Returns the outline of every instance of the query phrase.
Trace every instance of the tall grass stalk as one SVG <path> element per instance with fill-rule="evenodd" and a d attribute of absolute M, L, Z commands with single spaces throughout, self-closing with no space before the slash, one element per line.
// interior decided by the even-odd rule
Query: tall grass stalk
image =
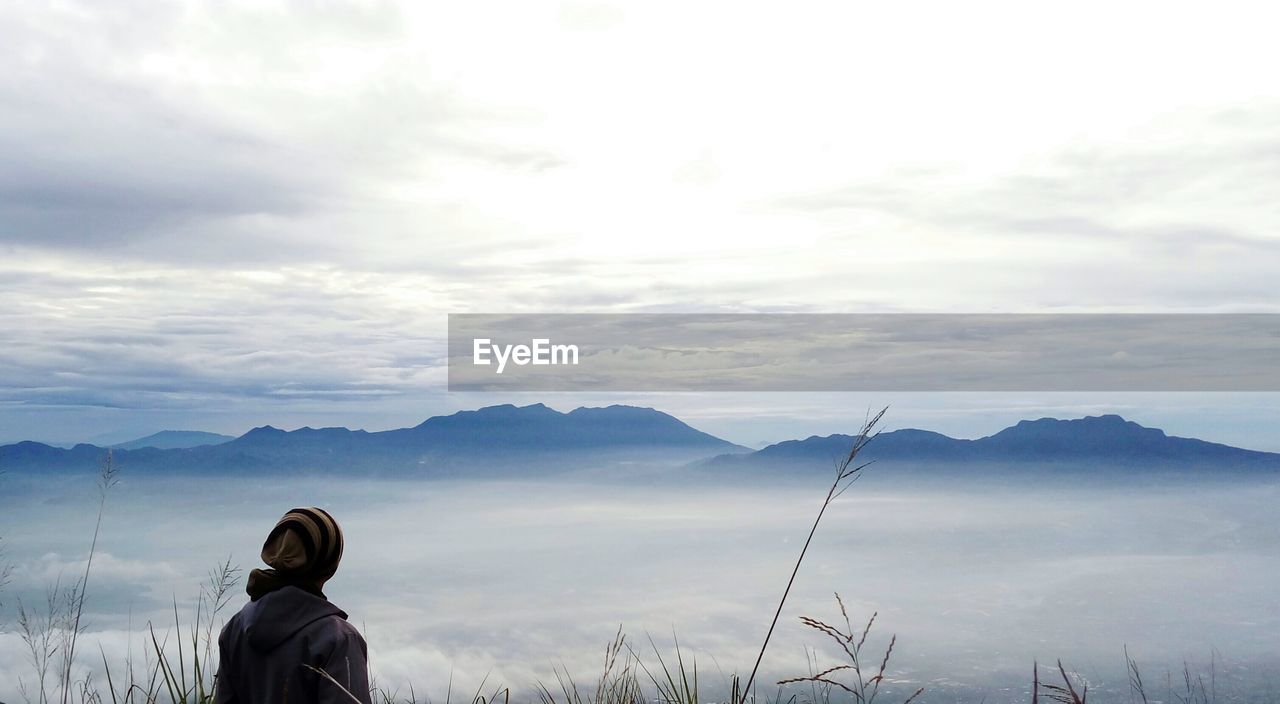
<path fill-rule="evenodd" d="M 185 641 L 182 635 L 182 627 L 176 601 L 174 601 L 174 631 L 178 636 L 176 640 L 176 663 L 174 653 L 168 646 L 168 634 L 162 642 L 153 624 L 149 624 L 148 631 L 155 659 L 152 681 L 161 680 L 171 702 L 198 704 L 212 699 L 216 688 L 216 638 L 213 631 L 220 615 L 229 602 L 232 589 L 238 582 L 239 569 L 232 566 L 229 558 L 211 572 L 197 602 L 194 620 L 188 629 Z"/>
<path fill-rule="evenodd" d="M 862 472 L 871 462 L 859 463 L 858 457 L 864 448 L 879 432 L 876 428 L 888 409 L 887 407 L 865 420 L 847 455 L 836 463 L 835 476 L 823 501 L 807 537 L 803 545 L 777 607 L 746 684 L 739 690 L 743 702 L 749 697 L 753 697 L 753 688 L 756 676 L 782 611 L 788 598 L 808 549 L 828 507 L 854 483 L 860 478 Z"/>
<path fill-rule="evenodd" d="M 59 580 L 45 591 L 46 602 L 43 609 L 38 610 L 30 607 L 19 598 L 17 621 L 20 636 L 27 649 L 27 656 L 35 676 L 34 682 L 18 678 L 19 691 L 26 701 L 38 704 L 47 704 L 50 700 L 48 677 L 61 645 L 59 634 L 67 621 L 65 615 L 68 610 L 66 606 L 67 592 L 61 586 Z"/>
<path fill-rule="evenodd" d="M 12 575 L 13 566 L 8 560 L 5 555 L 5 548 L 3 538 L 0 536 L 0 632 L 4 627 L 3 615 L 4 613 L 4 591 L 10 582 Z"/>
<path fill-rule="evenodd" d="M 61 703 L 66 704 L 70 701 L 72 678 L 76 647 L 82 626 L 82 619 L 87 588 L 105 511 L 108 494 L 118 481 L 118 470 L 114 464 L 112 451 L 108 449 L 101 468 L 98 485 L 99 493 L 99 505 L 90 548 L 83 576 L 73 590 L 74 597 L 72 606 L 74 614 L 71 620 L 69 634 L 62 660 Z"/>
<path fill-rule="evenodd" d="M 654 685 L 659 700 L 664 704 L 700 704 L 699 693 L 699 679 L 696 658 L 691 658 L 687 667 L 678 639 L 673 632 L 673 639 L 675 654 L 674 670 L 669 668 L 658 647 L 650 637 L 649 641 L 654 655 L 662 671 L 662 678 L 658 677 L 646 667 L 637 655 L 636 660 Z"/>

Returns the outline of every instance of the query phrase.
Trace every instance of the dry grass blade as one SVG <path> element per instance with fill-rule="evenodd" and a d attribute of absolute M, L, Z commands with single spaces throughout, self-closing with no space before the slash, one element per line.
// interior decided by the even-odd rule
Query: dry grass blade
<path fill-rule="evenodd" d="M 1057 661 L 1058 668 L 1073 703 L 1074 704 L 1085 704 L 1087 697 L 1087 684 L 1078 695 L 1060 659 Z"/>
<path fill-rule="evenodd" d="M 1081 690 L 1077 690 L 1072 678 L 1068 673 L 1060 660 L 1057 663 L 1057 669 L 1062 681 L 1060 685 L 1040 681 L 1038 662 L 1033 664 L 1032 704 L 1037 704 L 1042 693 L 1044 697 L 1050 700 L 1064 704 L 1087 704 L 1088 685 L 1084 685 Z"/>
<path fill-rule="evenodd" d="M 841 666 L 836 666 L 823 671 L 813 676 L 818 677 L 824 677 L 838 671 L 849 670 L 854 668 L 850 665 L 839 665 Z"/>
<path fill-rule="evenodd" d="M 806 616 L 801 616 L 799 619 L 802 624 L 819 631 L 829 636 L 840 644 L 848 653 L 851 639 L 848 635 L 840 631 L 836 628 L 819 620 Z"/>
<path fill-rule="evenodd" d="M 356 704 L 365 704 L 327 672 L 319 668 L 309 665 L 304 665 L 305 668 L 312 671 L 325 680 L 331 683 L 342 694 Z"/>
<path fill-rule="evenodd" d="M 873 612 L 865 627 L 858 643 L 858 647 L 861 648 L 865 643 L 867 637 L 878 615 L 878 612 Z"/>
<path fill-rule="evenodd" d="M 806 682 L 815 682 L 835 686 L 848 692 L 860 700 L 860 693 L 846 685 L 834 679 L 824 677 L 815 675 L 811 676 L 781 680 L 776 684 L 783 685 Z"/>
<path fill-rule="evenodd" d="M 891 637 L 880 663 L 874 675 L 868 677 L 861 664 L 862 648 L 866 642 L 875 619 L 874 615 L 868 621 L 859 640 L 855 643 L 851 634 L 846 634 L 822 621 L 804 615 L 800 619 L 803 624 L 820 632 L 836 641 L 849 662 L 807 676 L 785 679 L 778 682 L 779 686 L 802 683 L 826 686 L 821 698 L 815 689 L 814 702 L 830 701 L 826 694 L 832 686 L 852 694 L 854 704 L 872 704 L 878 697 L 881 684 L 885 681 L 889 662 L 896 645 L 896 635 Z M 849 623 L 847 610 L 837 594 L 837 600 L 844 618 Z M 914 700 L 923 692 L 923 687 L 907 698 L 907 702 Z M 837 674 L 845 674 L 847 682 L 843 682 L 836 678 Z M 811 660 L 810 672 L 815 669 Z"/>
<path fill-rule="evenodd" d="M 1135 694 L 1145 704 L 1149 703 L 1141 673 L 1135 660 L 1130 656 L 1126 645 L 1124 649 L 1124 653 L 1126 662 L 1126 668 L 1128 672 L 1131 697 L 1131 700 Z"/>
<path fill-rule="evenodd" d="M 842 617 L 845 621 L 846 625 L 846 630 L 851 641 L 853 631 L 848 613 L 843 601 L 838 592 L 834 592 L 834 595 L 840 609 Z M 874 619 L 874 614 L 872 618 Z"/>
<path fill-rule="evenodd" d="M 896 633 L 891 639 L 877 673 L 869 682 L 874 686 L 868 700 L 873 700 L 878 693 L 879 687 L 884 678 L 884 674 L 886 669 L 892 652 L 896 643 Z"/>

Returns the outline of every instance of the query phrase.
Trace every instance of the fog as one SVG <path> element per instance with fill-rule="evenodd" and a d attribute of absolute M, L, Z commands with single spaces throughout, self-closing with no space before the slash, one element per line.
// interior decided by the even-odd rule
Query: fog
<path fill-rule="evenodd" d="M 138 657 L 147 621 L 169 629 L 175 607 L 187 619 L 207 573 L 228 558 L 246 571 L 259 565 L 256 551 L 279 515 L 295 505 L 324 505 L 342 522 L 348 543 L 342 567 L 325 591 L 364 632 L 379 685 L 409 687 L 442 701 L 451 676 L 456 692 L 487 682 L 511 685 L 520 696 L 562 664 L 584 683 L 594 680 L 605 645 L 621 624 L 642 656 L 652 652 L 647 636 L 667 655 L 676 636 L 686 658 L 695 656 L 709 697 L 731 672 L 747 673 L 824 492 L 823 475 L 780 483 L 651 481 L 630 483 L 588 479 L 461 481 L 129 477 L 110 491 L 89 587 L 84 667 L 100 661 L 98 644 L 115 659 L 132 648 Z M 808 673 L 806 646 L 815 648 L 819 666 L 838 664 L 830 642 L 799 624 L 801 614 L 844 624 L 832 593 L 841 593 L 855 626 L 879 612 L 870 638 L 877 660 L 892 633 L 898 636 L 889 669 L 894 693 L 926 686 L 924 701 L 1025 701 L 1033 662 L 1062 661 L 1087 679 L 1100 700 L 1125 698 L 1124 647 L 1163 694 L 1166 670 L 1214 668 L 1220 691 L 1243 697 L 1269 687 L 1280 658 L 1280 528 L 1274 518 L 1280 483 L 1272 481 L 1097 484 L 1098 479 L 1059 483 L 901 482 L 875 467 L 829 510 L 806 559 L 764 664 L 765 682 Z M 0 595 L 0 701 L 23 701 L 16 683 L 31 676 L 23 644 L 14 630 L 17 602 L 39 606 L 50 583 L 72 581 L 83 571 L 98 507 L 93 477 L 42 479 L 12 473 L 0 480 L 0 535 L 14 569 L 10 585 Z M 226 616 L 246 601 L 240 586 Z"/>

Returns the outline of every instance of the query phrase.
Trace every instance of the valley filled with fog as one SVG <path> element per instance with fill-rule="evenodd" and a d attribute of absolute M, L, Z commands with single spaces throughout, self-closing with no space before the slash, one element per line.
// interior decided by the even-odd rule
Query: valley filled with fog
<path fill-rule="evenodd" d="M 642 656 L 653 657 L 647 633 L 664 655 L 673 654 L 673 632 L 687 658 L 696 655 L 706 697 L 713 697 L 730 672 L 747 673 L 826 488 L 823 472 L 782 481 L 759 476 L 691 482 L 660 471 L 633 481 L 580 476 L 536 479 L 418 481 L 295 477 L 133 477 L 126 472 L 111 493 L 88 588 L 85 667 L 132 651 L 140 659 L 147 621 L 170 629 L 174 607 L 187 620 L 206 574 L 227 558 L 245 570 L 260 566 L 256 552 L 279 515 L 295 505 L 324 505 L 343 525 L 348 543 L 342 567 L 325 591 L 366 635 L 377 683 L 443 699 L 449 682 L 468 695 L 483 680 L 512 686 L 523 701 L 562 664 L 582 683 L 594 682 L 606 643 L 621 624 Z M 1051 485 L 1029 480 L 901 480 L 875 466 L 829 510 L 802 569 L 765 661 L 764 683 L 808 673 L 806 646 L 816 647 L 819 669 L 838 663 L 831 643 L 798 623 L 801 614 L 844 623 L 831 593 L 842 594 L 855 627 L 879 611 L 871 637 L 877 660 L 892 633 L 898 638 L 889 669 L 891 693 L 927 687 L 923 701 L 1026 701 L 1033 661 L 1063 663 L 1086 678 L 1102 701 L 1127 696 L 1123 647 L 1137 660 L 1153 690 L 1164 698 L 1166 669 L 1178 681 L 1185 658 L 1195 672 L 1213 667 L 1220 696 L 1247 696 L 1271 685 L 1280 659 L 1280 528 L 1274 519 L 1280 481 L 1261 479 L 1107 482 L 1101 474 Z M 49 584 L 73 582 L 83 570 L 97 509 L 94 477 L 9 475 L 0 478 L 0 536 L 14 572 L 0 599 L 0 701 L 22 701 L 16 682 L 32 675 L 15 623 L 18 602 L 39 608 Z M 243 578 L 225 617 L 243 605 Z"/>

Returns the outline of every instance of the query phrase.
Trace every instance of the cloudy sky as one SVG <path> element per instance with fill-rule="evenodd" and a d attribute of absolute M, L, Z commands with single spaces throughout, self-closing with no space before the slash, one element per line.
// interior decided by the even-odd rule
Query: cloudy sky
<path fill-rule="evenodd" d="M 257 424 L 396 428 L 437 413 L 502 401 L 547 400 L 559 408 L 629 400 L 672 410 L 743 443 L 832 430 L 883 397 L 576 396 L 525 398 L 445 393 L 445 316 L 452 312 L 1280 312 L 1273 279 L 1280 268 L 1280 89 L 1274 12 L 1258 3 L 1075 3 L 1055 9 L 1019 3 L 786 4 L 702 3 L 91 3 L 0 4 L 0 420 L 0 442 L 28 438 L 63 442 L 186 427 L 237 433 Z M 1118 410 L 1176 431 L 1265 446 L 1280 415 L 1275 396 L 1092 396 L 898 398 L 899 421 L 978 435 L 1020 415 Z"/>

